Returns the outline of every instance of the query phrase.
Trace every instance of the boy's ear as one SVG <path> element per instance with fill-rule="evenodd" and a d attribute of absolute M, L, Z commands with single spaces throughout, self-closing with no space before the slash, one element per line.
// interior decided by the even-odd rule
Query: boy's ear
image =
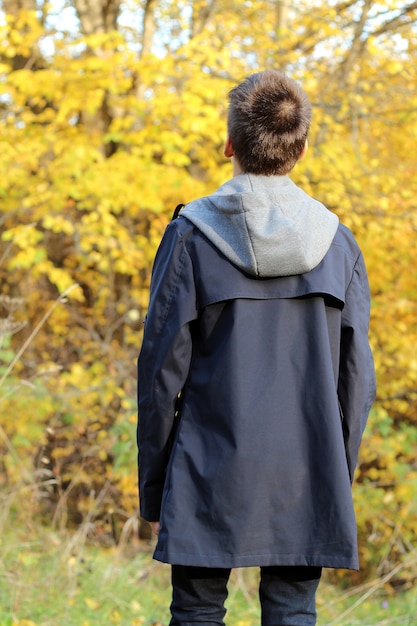
<path fill-rule="evenodd" d="M 224 147 L 224 156 L 228 158 L 231 158 L 234 154 L 234 152 L 231 140 L 229 136 L 227 136 Z"/>
<path fill-rule="evenodd" d="M 300 160 L 304 158 L 308 150 L 308 139 L 306 139 L 304 146 L 301 152 L 298 160 Z"/>

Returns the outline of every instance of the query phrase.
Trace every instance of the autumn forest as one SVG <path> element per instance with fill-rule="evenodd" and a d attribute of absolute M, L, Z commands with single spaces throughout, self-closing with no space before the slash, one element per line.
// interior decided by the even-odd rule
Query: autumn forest
<path fill-rule="evenodd" d="M 137 520 L 135 366 L 147 304 L 151 267 L 157 245 L 176 205 L 211 192 L 231 176 L 231 165 L 223 156 L 227 94 L 234 84 L 258 69 L 280 68 L 301 82 L 314 104 L 309 153 L 293 172 L 294 181 L 333 211 L 353 231 L 364 253 L 372 292 L 371 340 L 377 371 L 378 393 L 362 448 L 355 489 L 362 571 L 360 576 L 383 575 L 399 565 L 402 581 L 416 577 L 417 505 L 417 2 L 394 0 L 300 0 L 291 3 L 267 0 L 5 0 L 0 3 L 0 488 L 3 511 L 25 501 L 34 516 L 55 527 L 75 528 L 89 518 L 91 539 L 108 546 L 128 532 L 146 534 L 148 529 Z"/>

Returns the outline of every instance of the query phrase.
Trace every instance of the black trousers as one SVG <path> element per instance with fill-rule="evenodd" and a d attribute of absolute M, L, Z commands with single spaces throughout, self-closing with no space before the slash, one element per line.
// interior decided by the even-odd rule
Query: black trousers
<path fill-rule="evenodd" d="M 261 608 L 262 626 L 314 626 L 316 622 L 316 604 L 315 597 L 321 574 L 321 567 L 281 567 L 261 567 L 259 594 Z M 194 567 L 188 566 L 172 565 L 172 583 L 173 591 L 170 626 L 224 626 L 225 609 L 224 604 L 228 594 L 227 585 L 231 569 Z"/>

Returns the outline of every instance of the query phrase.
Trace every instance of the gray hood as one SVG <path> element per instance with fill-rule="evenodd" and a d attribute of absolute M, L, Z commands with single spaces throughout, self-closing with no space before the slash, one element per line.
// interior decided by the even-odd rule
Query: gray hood
<path fill-rule="evenodd" d="M 329 249 L 338 227 L 338 218 L 320 203 L 309 196 L 292 182 L 287 176 L 261 176 L 249 174 L 241 174 L 228 181 L 213 194 L 191 202 L 182 209 L 181 214 L 194 224 L 231 262 L 248 273 L 260 277 L 274 277 L 300 274 L 310 271 L 319 264 Z"/>

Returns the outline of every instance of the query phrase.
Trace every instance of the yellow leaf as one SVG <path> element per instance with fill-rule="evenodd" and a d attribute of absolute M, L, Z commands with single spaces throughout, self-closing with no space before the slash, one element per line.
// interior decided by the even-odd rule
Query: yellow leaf
<path fill-rule="evenodd" d="M 87 598 L 85 599 L 85 603 L 89 609 L 97 610 L 100 606 L 99 602 L 96 599 L 92 598 Z"/>

